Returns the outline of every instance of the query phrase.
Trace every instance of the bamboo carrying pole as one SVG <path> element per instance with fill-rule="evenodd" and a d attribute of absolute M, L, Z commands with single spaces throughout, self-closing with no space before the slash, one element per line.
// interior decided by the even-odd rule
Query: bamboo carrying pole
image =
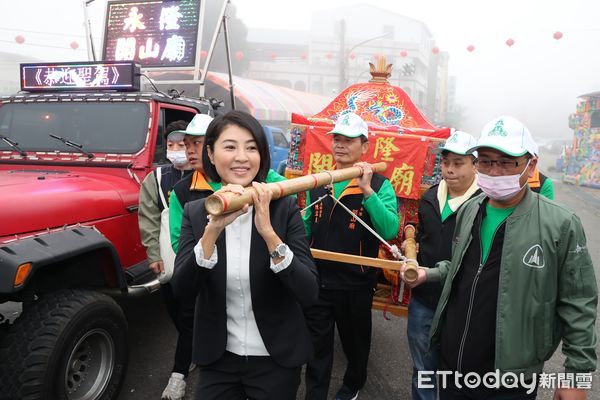
<path fill-rule="evenodd" d="M 363 168 L 358 166 L 313 174 L 278 182 L 268 183 L 267 188 L 271 191 L 273 195 L 272 199 L 277 199 L 289 195 L 313 189 L 314 188 L 358 177 L 363 174 Z M 231 192 L 215 193 L 206 198 L 205 207 L 208 213 L 212 215 L 219 215 L 236 211 L 240 209 L 246 204 L 253 205 L 252 194 L 255 190 L 251 187 L 246 187 L 242 195 L 236 194 Z M 373 172 L 383 172 L 387 167 L 386 162 L 380 162 L 371 165 Z"/>
<path fill-rule="evenodd" d="M 417 249 L 415 237 L 415 229 L 413 225 L 406 225 L 404 229 L 404 233 L 405 247 L 404 251 L 406 258 L 411 260 L 406 262 L 406 268 L 404 274 L 404 280 L 408 283 L 412 283 L 416 281 L 418 277 L 418 265 L 416 261 L 417 255 Z"/>
<path fill-rule="evenodd" d="M 314 258 L 317 259 L 339 262 L 356 265 L 368 266 L 397 271 L 400 271 L 402 264 L 400 261 L 366 257 L 342 253 L 333 252 L 324 250 L 311 248 L 311 252 Z"/>

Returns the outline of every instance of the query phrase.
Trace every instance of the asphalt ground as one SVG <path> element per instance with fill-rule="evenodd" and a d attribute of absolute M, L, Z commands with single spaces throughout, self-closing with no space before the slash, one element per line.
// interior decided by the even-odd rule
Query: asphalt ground
<path fill-rule="evenodd" d="M 144 299 L 123 303 L 130 322 L 130 330 L 129 335 L 131 343 L 130 363 L 119 400 L 127 400 L 158 399 L 169 378 L 174 349 L 175 331 L 171 324 L 164 308 L 160 294 L 156 294 Z M 410 399 L 410 382 L 412 367 L 406 336 L 406 319 L 392 316 L 390 320 L 385 319 L 381 311 L 373 311 L 373 333 L 367 383 L 358 398 L 365 400 Z M 600 277 L 598 270 L 600 266 L 600 190 L 580 187 L 562 183 L 557 180 L 555 184 L 556 188 L 556 200 L 576 212 L 582 220 L 587 237 L 588 247 L 596 268 L 596 280 Z M 332 398 L 341 384 L 345 366 L 345 359 L 336 336 L 334 365 L 329 397 Z M 564 360 L 559 348 L 554 356 L 546 363 L 545 373 L 558 373 L 563 371 L 562 364 Z M 593 373 L 593 387 L 587 398 L 600 400 L 600 374 Z M 187 399 L 194 399 L 194 390 L 197 380 L 197 372 L 193 371 L 188 378 Z M 552 390 L 539 389 L 538 399 L 552 399 Z M 304 398 L 303 382 L 301 384 L 297 399 Z M 549 173 L 552 178 L 559 179 L 558 175 Z M 598 331 L 598 320 L 595 329 Z"/>
<path fill-rule="evenodd" d="M 129 339 L 130 349 L 128 371 L 118 400 L 136 400 L 159 399 L 171 372 L 176 334 L 164 307 L 160 292 L 143 298 L 126 300 L 120 302 L 127 316 L 129 327 Z M 412 366 L 406 338 L 406 319 L 392 316 L 390 320 L 385 319 L 381 311 L 373 311 L 373 334 L 367 384 L 358 397 L 364 400 L 410 399 L 410 381 Z M 589 250 L 596 269 L 596 281 L 600 278 L 600 190 L 560 183 L 559 174 L 549 172 L 548 175 L 555 180 L 556 192 L 556 200 L 576 212 L 582 221 L 586 233 Z M 331 382 L 330 399 L 341 384 L 345 366 L 345 360 L 339 342 L 336 337 L 334 366 Z M 554 356 L 546 363 L 545 373 L 561 373 L 564 360 L 559 348 Z M 0 306 L 0 311 L 11 320 L 21 311 L 19 305 L 6 303 Z M 600 400 L 600 376 L 597 372 L 593 374 L 593 387 L 588 396 L 589 400 Z M 193 399 L 198 374 L 197 370 L 191 373 L 187 380 L 188 384 L 186 399 Z M 539 390 L 538 399 L 552 399 L 552 390 Z M 553 160 L 542 155 L 542 171 L 546 171 L 548 166 L 553 164 Z M 304 393 L 302 382 L 297 398 L 302 400 Z M 596 320 L 596 332 L 600 324 Z"/>

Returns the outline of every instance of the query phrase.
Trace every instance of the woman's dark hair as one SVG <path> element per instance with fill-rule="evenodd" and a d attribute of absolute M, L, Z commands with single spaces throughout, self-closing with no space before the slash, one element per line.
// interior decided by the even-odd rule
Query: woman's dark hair
<path fill-rule="evenodd" d="M 208 155 L 208 147 L 214 153 L 214 146 L 223 131 L 229 126 L 234 125 L 249 131 L 256 143 L 260 157 L 260 167 L 254 181 L 265 182 L 271 163 L 268 143 L 262 125 L 252 116 L 246 112 L 238 111 L 230 111 L 225 114 L 218 116 L 210 123 L 207 129 L 202 156 L 204 172 L 208 178 L 215 182 L 220 182 L 221 178 L 218 174 L 214 165 L 212 164 Z"/>

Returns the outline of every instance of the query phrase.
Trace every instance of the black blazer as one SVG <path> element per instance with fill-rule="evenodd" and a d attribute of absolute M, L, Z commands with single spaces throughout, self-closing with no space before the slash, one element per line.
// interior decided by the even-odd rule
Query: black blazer
<path fill-rule="evenodd" d="M 316 302 L 318 295 L 317 271 L 309 249 L 304 228 L 295 199 L 291 196 L 270 202 L 271 225 L 281 240 L 289 246 L 294 255 L 292 262 L 285 270 L 275 274 L 270 268 L 270 257 L 266 244 L 253 224 L 250 242 L 250 257 L 249 264 L 252 306 L 258 328 L 266 348 L 273 360 L 283 367 L 297 367 L 307 362 L 314 352 L 302 309 Z M 193 249 L 203 235 L 207 220 L 207 213 L 204 206 L 205 199 L 186 203 L 184 208 L 179 249 L 175 262 L 175 272 L 171 282 L 175 295 L 181 299 L 196 297 L 192 362 L 201 365 L 208 365 L 218 360 L 225 353 L 227 338 L 226 291 L 226 252 L 225 229 L 216 241 L 218 261 L 213 270 L 197 266 Z"/>

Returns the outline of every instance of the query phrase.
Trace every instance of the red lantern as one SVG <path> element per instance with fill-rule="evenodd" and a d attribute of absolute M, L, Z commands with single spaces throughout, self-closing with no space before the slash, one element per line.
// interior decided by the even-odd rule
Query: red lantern
<path fill-rule="evenodd" d="M 235 53 L 235 57 L 237 61 L 241 61 L 244 57 L 244 53 L 242 51 L 238 51 Z"/>
<path fill-rule="evenodd" d="M 78 49 L 79 45 L 78 42 L 74 41 L 70 43 L 70 47 L 74 50 Z"/>
<path fill-rule="evenodd" d="M 431 50 L 433 54 L 438 54 L 439 52 L 440 51 L 438 47 L 433 47 Z"/>
<path fill-rule="evenodd" d="M 563 36 L 563 33 L 559 31 L 557 31 L 553 34 L 553 38 L 556 40 L 560 40 Z"/>
<path fill-rule="evenodd" d="M 467 49 L 469 52 L 473 52 L 475 50 L 475 46 L 471 45 L 469 45 L 468 47 L 467 45 Z"/>
<path fill-rule="evenodd" d="M 408 54 L 408 52 L 404 50 L 403 49 L 400 53 L 401 57 L 406 57 Z"/>
<path fill-rule="evenodd" d="M 325 56 L 327 60 L 331 60 L 333 58 L 333 54 L 331 52 L 327 52 Z"/>
<path fill-rule="evenodd" d="M 515 41 L 511 38 L 510 38 L 508 39 L 507 39 L 505 43 L 506 43 L 506 45 L 510 47 L 514 45 Z"/>
<path fill-rule="evenodd" d="M 270 56 L 272 60 L 275 60 L 277 58 L 277 54 L 276 52 L 272 52 Z"/>
<path fill-rule="evenodd" d="M 202 50 L 200 53 L 201 58 L 206 58 L 208 54 L 209 53 L 205 50 Z"/>
<path fill-rule="evenodd" d="M 355 53 L 350 53 L 349 58 L 353 60 L 357 57 L 356 56 Z"/>
<path fill-rule="evenodd" d="M 23 44 L 25 41 L 25 40 L 24 36 L 20 35 L 17 35 L 15 38 L 15 42 L 19 44 Z"/>

